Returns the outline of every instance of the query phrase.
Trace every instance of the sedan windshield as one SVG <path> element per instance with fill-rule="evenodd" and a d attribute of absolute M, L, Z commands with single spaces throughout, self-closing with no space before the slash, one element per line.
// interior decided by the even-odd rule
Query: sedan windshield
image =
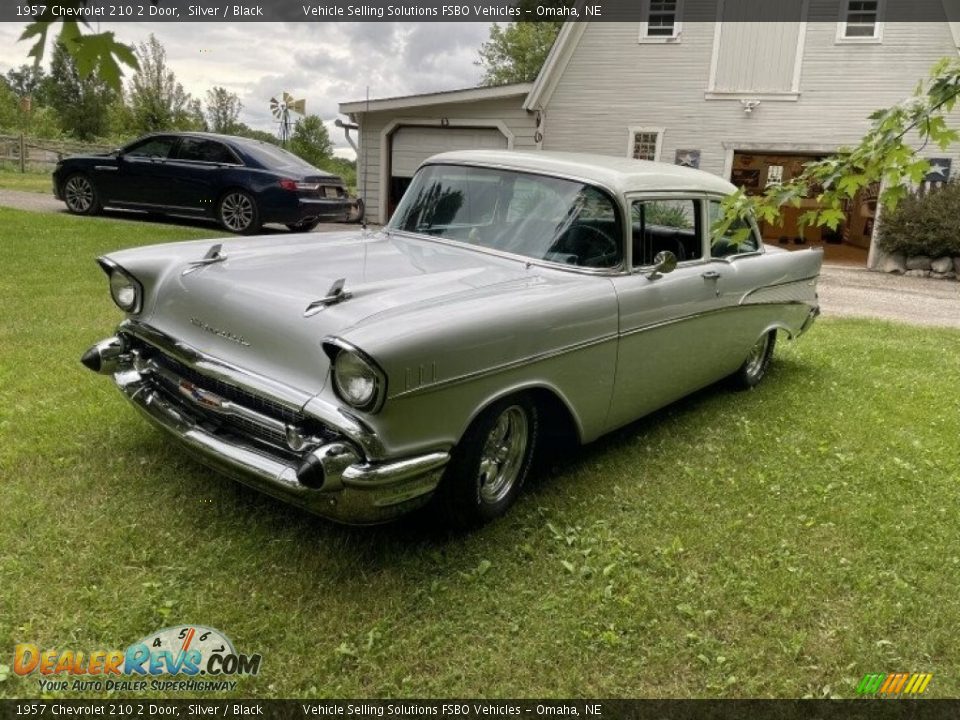
<path fill-rule="evenodd" d="M 507 252 L 534 259 L 590 268 L 614 268 L 622 263 L 622 230 L 613 200 L 604 191 L 576 181 L 505 170 L 451 165 L 431 165 L 420 169 L 405 193 L 388 229 L 428 235 Z"/>

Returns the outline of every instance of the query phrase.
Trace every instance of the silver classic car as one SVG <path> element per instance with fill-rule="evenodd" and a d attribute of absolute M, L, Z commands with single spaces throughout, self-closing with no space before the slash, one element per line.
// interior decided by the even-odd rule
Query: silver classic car
<path fill-rule="evenodd" d="M 544 440 L 565 434 L 583 444 L 724 377 L 747 389 L 766 374 L 779 330 L 793 338 L 807 330 L 819 312 L 815 285 L 822 261 L 821 250 L 785 251 L 763 245 L 755 223 L 742 223 L 721 236 L 711 230 L 732 185 L 706 172 L 628 159 L 568 153 L 467 151 L 434 156 L 420 168 L 388 225 L 380 230 L 168 244 L 124 250 L 100 258 L 114 301 L 126 314 L 115 335 L 94 345 L 81 359 L 89 369 L 109 376 L 139 412 L 195 453 L 201 461 L 271 495 L 334 520 L 357 524 L 382 522 L 432 501 L 437 512 L 457 526 L 476 525 L 502 514 L 515 499 Z"/>

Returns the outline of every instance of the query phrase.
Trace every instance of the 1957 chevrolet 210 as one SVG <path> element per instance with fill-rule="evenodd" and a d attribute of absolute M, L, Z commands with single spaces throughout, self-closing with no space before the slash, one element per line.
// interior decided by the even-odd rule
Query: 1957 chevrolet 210
<path fill-rule="evenodd" d="M 114 301 L 126 314 L 115 335 L 93 346 L 82 358 L 88 368 L 111 376 L 131 404 L 210 465 L 260 490 L 336 521 L 362 524 L 387 520 L 430 501 L 455 525 L 474 525 L 501 515 L 515 499 L 546 430 L 565 428 L 584 443 L 724 377 L 751 388 L 767 371 L 778 331 L 798 337 L 818 315 L 816 284 L 823 254 L 818 250 L 788 252 L 763 245 L 755 224 L 746 222 L 725 238 L 712 231 L 722 200 L 734 186 L 708 173 L 662 164 L 582 154 L 467 151 L 434 156 L 420 168 L 390 222 L 381 230 L 166 244 L 120 251 L 100 258 Z"/>

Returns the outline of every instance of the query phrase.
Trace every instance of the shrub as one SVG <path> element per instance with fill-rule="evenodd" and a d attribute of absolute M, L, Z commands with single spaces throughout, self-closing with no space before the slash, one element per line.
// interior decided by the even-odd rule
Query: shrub
<path fill-rule="evenodd" d="M 882 214 L 877 241 L 880 248 L 891 253 L 901 253 L 907 256 L 925 255 L 937 258 L 945 255 L 960 256 L 960 181 L 955 180 L 923 196 L 910 196 L 901 202 L 895 211 Z"/>

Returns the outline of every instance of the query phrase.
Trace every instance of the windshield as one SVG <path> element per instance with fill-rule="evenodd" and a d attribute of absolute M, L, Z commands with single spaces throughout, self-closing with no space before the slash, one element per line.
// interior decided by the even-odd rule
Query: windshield
<path fill-rule="evenodd" d="M 621 225 L 613 200 L 604 192 L 592 186 L 575 181 L 505 170 L 451 165 L 431 165 L 420 169 L 405 193 L 389 225 L 389 229 L 424 234 L 515 254 L 534 259 L 592 268 L 614 268 L 622 263 Z"/>

